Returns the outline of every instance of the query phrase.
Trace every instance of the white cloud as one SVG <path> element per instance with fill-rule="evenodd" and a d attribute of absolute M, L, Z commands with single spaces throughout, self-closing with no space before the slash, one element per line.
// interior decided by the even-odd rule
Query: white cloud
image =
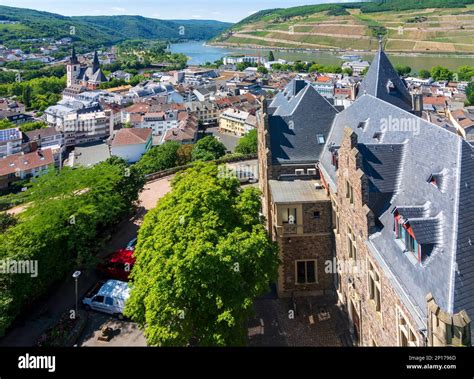
<path fill-rule="evenodd" d="M 118 12 L 126 12 L 126 9 L 121 7 L 112 7 L 111 10 Z"/>

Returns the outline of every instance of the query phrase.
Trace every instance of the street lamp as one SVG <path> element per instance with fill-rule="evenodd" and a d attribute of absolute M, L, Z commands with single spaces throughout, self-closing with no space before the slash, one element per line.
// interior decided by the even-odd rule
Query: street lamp
<path fill-rule="evenodd" d="M 75 271 L 72 276 L 75 280 L 75 305 L 76 317 L 78 313 L 78 279 L 81 274 L 81 271 Z"/>

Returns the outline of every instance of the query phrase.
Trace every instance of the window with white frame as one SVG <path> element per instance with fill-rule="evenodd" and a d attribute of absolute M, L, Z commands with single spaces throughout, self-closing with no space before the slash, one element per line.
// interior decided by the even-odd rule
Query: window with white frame
<path fill-rule="evenodd" d="M 377 312 L 381 312 L 381 284 L 380 277 L 374 265 L 369 261 L 368 264 L 368 282 L 369 298 L 374 304 Z"/>

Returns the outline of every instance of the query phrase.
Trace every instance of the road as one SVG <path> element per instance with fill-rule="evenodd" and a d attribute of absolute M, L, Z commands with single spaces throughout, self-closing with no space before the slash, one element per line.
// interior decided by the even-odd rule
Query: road
<path fill-rule="evenodd" d="M 70 309 L 74 309 L 75 301 L 75 294 L 74 281 L 70 275 L 65 280 L 54 292 L 50 294 L 47 300 L 30 313 L 22 316 L 0 341 L 0 346 L 17 346 L 26 347 L 35 345 L 37 340 L 46 329 L 55 324 L 63 312 Z M 132 218 L 125 220 L 118 226 L 117 231 L 100 255 L 104 256 L 124 246 L 132 239 L 136 237 L 140 225 L 147 211 L 154 208 L 158 200 L 170 191 L 169 178 L 164 178 L 147 184 L 140 196 L 140 203 L 137 212 Z M 85 293 L 98 279 L 94 272 L 84 272 L 79 279 L 78 286 L 79 300 Z M 104 316 L 97 313 L 91 312 L 86 333 L 94 334 L 88 326 L 92 325 L 99 325 L 101 320 Z M 139 345 L 144 341 L 139 337 L 135 337 L 130 345 Z M 133 325 L 128 325 L 124 323 L 121 328 L 125 330 L 133 329 Z M 85 339 L 84 344 L 89 345 L 93 344 Z"/>
<path fill-rule="evenodd" d="M 38 301 L 38 305 L 32 313 L 21 315 L 14 325 L 0 341 L 0 346 L 19 347 L 25 347 L 34 346 L 44 331 L 56 323 L 65 311 L 75 309 L 75 287 L 73 278 L 69 275 L 54 292 L 48 294 L 48 300 Z M 79 338 L 78 346 L 146 346 L 146 341 L 142 333 L 133 322 L 120 321 L 110 316 L 96 312 L 91 311 L 85 330 Z M 166 177 L 146 184 L 140 196 L 137 212 L 129 219 L 122 221 L 109 242 L 99 256 L 102 257 L 123 247 L 132 239 L 136 237 L 140 226 L 146 213 L 155 207 L 159 199 L 171 190 L 170 181 L 173 177 Z M 93 269 L 92 270 L 81 274 L 78 283 L 78 299 L 82 299 L 88 289 L 99 280 Z M 115 337 L 109 342 L 101 342 L 97 340 L 101 328 L 106 324 L 115 330 Z M 238 167 L 247 170 L 255 171 L 256 176 L 258 175 L 257 160 L 252 160 L 228 165 L 234 169 Z"/>

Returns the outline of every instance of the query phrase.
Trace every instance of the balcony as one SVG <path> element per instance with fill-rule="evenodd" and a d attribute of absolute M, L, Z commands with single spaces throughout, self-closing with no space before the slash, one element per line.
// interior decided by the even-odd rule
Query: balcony
<path fill-rule="evenodd" d="M 302 231 L 303 225 L 293 224 L 285 224 L 281 225 L 276 225 L 276 231 L 279 236 L 286 235 L 293 235 L 298 234 L 298 232 L 302 233 Z"/>

